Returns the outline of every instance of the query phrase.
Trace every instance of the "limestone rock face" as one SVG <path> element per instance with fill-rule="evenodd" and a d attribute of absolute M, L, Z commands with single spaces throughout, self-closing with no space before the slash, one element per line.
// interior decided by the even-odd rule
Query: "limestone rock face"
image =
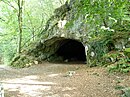
<path fill-rule="evenodd" d="M 68 0 L 65 4 L 58 8 L 54 11 L 54 15 L 49 19 L 44 30 L 43 30 L 41 34 L 41 38 L 39 42 L 31 51 L 29 54 L 32 56 L 35 56 L 38 60 L 43 61 L 41 60 L 46 60 L 50 61 L 55 60 L 64 60 L 64 58 L 56 55 L 57 54 L 55 54 L 60 45 L 61 42 L 68 39 L 76 40 L 77 42 L 81 42 L 82 45 L 85 46 L 87 41 L 87 36 L 86 36 L 87 31 L 86 29 L 87 25 L 81 21 L 85 20 L 83 15 L 80 15 L 76 20 L 75 14 L 77 11 L 77 7 L 76 9 L 75 4 L 76 0 L 70 0 L 68 3 Z M 73 21 L 71 25 L 72 26 L 66 27 L 70 22 Z M 85 55 L 82 56 L 86 56 L 86 51 L 84 48 L 84 51 Z M 79 53 L 78 55 L 80 56 Z M 76 58 L 71 58 L 74 59 Z M 84 60 L 86 60 L 85 58 Z"/>
<path fill-rule="evenodd" d="M 65 4 L 60 7 L 56 9 L 55 8 L 54 14 L 47 22 L 45 27 L 43 31 L 41 31 L 40 38 L 26 53 L 27 55 L 32 57 L 34 58 L 33 60 L 39 61 L 41 62 L 45 60 L 50 61 L 63 61 L 67 62 L 71 60 L 78 60 L 87 61 L 88 64 L 90 64 L 90 61 L 93 61 L 92 64 L 96 65 L 96 61 L 94 60 L 100 60 L 100 56 L 101 58 L 103 54 L 112 50 L 115 49 L 121 50 L 125 48 L 123 47 L 130 47 L 129 37 L 124 37 L 130 35 L 122 35 L 124 34 L 117 35 L 116 32 L 113 36 L 107 37 L 104 36 L 104 37 L 92 39 L 87 35 L 92 31 L 89 31 L 89 24 L 87 24 L 83 21 L 85 21 L 85 15 L 79 14 L 77 18 L 74 14 L 78 12 L 78 6 L 75 5 L 75 4 L 78 0 L 68 0 Z M 72 53 L 71 58 L 67 58 L 69 54 L 64 54 L 66 56 L 63 56 L 63 51 L 61 55 L 56 52 L 60 49 L 58 48 L 61 48 L 67 52 L 68 53 L 68 52 Z M 74 47 L 73 48 L 74 45 L 70 43 L 71 45 L 69 46 L 67 42 L 69 40 L 70 42 L 75 41 L 77 45 Z M 79 0 L 79 2 L 80 5 L 82 0 Z M 66 46 L 61 46 L 63 45 L 67 45 Z M 66 49 L 63 49 L 63 48 L 63 47 L 66 48 Z"/>
<path fill-rule="evenodd" d="M 30 53 L 31 56 L 35 56 L 39 61 L 47 60 L 48 61 L 66 61 L 64 60 L 75 61 L 77 60 L 82 61 L 86 61 L 86 54 L 84 45 L 79 41 L 74 39 L 72 39 L 61 37 L 53 37 L 53 38 L 46 40 L 43 44 L 41 43 L 38 44 Z"/>

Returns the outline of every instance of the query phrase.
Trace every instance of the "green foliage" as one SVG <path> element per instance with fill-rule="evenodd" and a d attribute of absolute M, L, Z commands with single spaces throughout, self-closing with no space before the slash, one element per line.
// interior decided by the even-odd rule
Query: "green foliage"
<path fill-rule="evenodd" d="M 128 87 L 123 89 L 122 89 L 124 93 L 122 96 L 123 97 L 130 97 L 130 87 Z"/>
<path fill-rule="evenodd" d="M 128 0 L 120 0 L 116 1 L 108 0 L 76 0 L 75 8 L 78 9 L 78 12 L 75 12 L 75 19 L 77 19 L 77 17 L 81 16 L 81 14 L 85 16 L 83 20 L 83 22 L 86 22 L 87 26 L 87 35 L 90 35 L 93 39 L 93 37 L 102 36 L 106 35 L 112 32 L 126 31 L 130 31 L 130 19 L 129 15 L 130 1 Z M 72 22 L 71 23 L 72 25 Z"/>
<path fill-rule="evenodd" d="M 102 64 L 106 66 L 113 63 L 117 61 L 118 57 L 122 55 L 119 54 L 119 52 L 110 52 L 106 54 L 102 57 L 103 61 L 102 59 Z"/>
<path fill-rule="evenodd" d="M 120 90 L 125 88 L 125 87 L 118 85 L 116 85 L 115 88 L 116 90 Z"/>
<path fill-rule="evenodd" d="M 62 3 L 58 0 L 24 0 L 23 7 L 23 12 L 22 19 L 23 17 L 22 24 L 23 24 L 22 29 L 22 49 L 26 49 L 29 45 L 31 43 L 39 39 L 38 34 L 40 34 L 44 28 L 46 23 L 49 18 L 53 13 L 54 9 L 60 6 L 61 4 Z M 8 64 L 14 56 L 16 54 L 18 45 L 18 36 L 19 32 L 18 25 L 18 5 L 16 0 L 1 0 L 0 3 L 0 43 L 1 47 L 0 50 L 0 55 L 3 57 L 5 64 Z M 65 1 L 61 2 L 64 3 Z"/>
<path fill-rule="evenodd" d="M 89 59 L 92 61 L 88 64 L 92 64 L 101 65 L 105 64 L 106 61 L 103 61 L 107 59 L 112 59 L 108 57 L 111 57 L 106 54 L 107 53 L 112 50 L 114 50 L 114 48 L 112 44 L 113 44 L 112 39 L 113 38 L 109 35 L 111 34 L 107 35 L 100 37 L 101 36 L 95 37 L 90 39 L 88 43 L 91 45 L 91 46 L 88 53 Z M 95 53 L 94 57 L 91 57 L 90 53 L 91 55 L 91 52 L 94 52 Z"/>
<path fill-rule="evenodd" d="M 3 59 L 3 63 L 8 64 L 9 64 L 9 63 L 12 59 L 14 56 L 16 52 L 16 46 L 13 41 L 5 40 L 7 41 L 0 41 L 1 46 L 0 53 L 3 58 L 1 59 Z"/>
<path fill-rule="evenodd" d="M 130 59 L 126 56 L 125 56 L 123 52 L 116 51 L 112 51 L 106 54 L 102 57 L 102 64 L 103 66 L 107 66 L 109 70 L 109 72 L 117 72 L 126 73 L 130 72 Z"/>
<path fill-rule="evenodd" d="M 116 61 L 117 58 L 115 58 L 121 56 L 117 54 L 115 54 L 107 56 L 103 56 L 107 53 L 112 50 L 115 50 L 114 42 L 119 39 L 121 38 L 125 38 L 127 39 L 129 35 L 128 34 L 129 30 L 130 32 L 130 19 L 129 15 L 130 11 L 130 1 L 128 0 L 120 0 L 116 1 L 110 0 L 76 0 L 75 6 L 74 10 L 78 10 L 73 12 L 75 13 L 75 14 L 72 20 L 68 23 L 67 23 L 66 27 L 72 27 L 72 26 L 76 20 L 80 17 L 83 17 L 82 22 L 87 24 L 85 35 L 87 38 L 87 43 L 91 46 L 90 48 L 90 52 L 88 53 L 94 52 L 95 54 L 95 56 L 91 58 L 91 55 L 89 58 L 89 62 L 90 60 L 93 61 L 88 63 L 92 64 L 96 64 L 96 66 L 98 61 L 99 63 L 99 61 L 104 64 L 101 59 L 102 56 L 107 57 L 110 62 L 108 63 L 111 63 L 111 61 Z M 81 36 L 84 36 L 84 32 L 83 35 L 81 32 Z"/>
<path fill-rule="evenodd" d="M 123 93 L 119 96 L 124 97 L 130 97 L 130 87 L 126 87 L 118 85 L 114 87 L 116 88 L 115 89 L 123 91 L 121 92 Z"/>
<path fill-rule="evenodd" d="M 106 46 L 103 40 L 102 42 L 102 39 L 95 39 L 95 41 L 92 41 L 89 43 L 91 46 L 90 50 L 88 52 L 88 57 L 87 55 L 89 62 L 88 64 L 92 67 L 95 66 L 99 65 L 98 64 L 99 60 L 101 60 L 101 58 L 106 51 L 107 49 L 106 50 Z M 91 56 L 92 51 L 94 54 L 94 56 Z M 100 49 L 100 50 L 99 51 L 99 49 Z"/>
<path fill-rule="evenodd" d="M 109 72 L 117 72 L 126 73 L 130 72 L 130 66 L 129 59 L 123 58 L 120 59 L 120 60 L 116 62 L 113 66 L 109 66 Z"/>
<path fill-rule="evenodd" d="M 124 53 L 129 59 L 130 57 L 130 48 L 125 48 Z"/>

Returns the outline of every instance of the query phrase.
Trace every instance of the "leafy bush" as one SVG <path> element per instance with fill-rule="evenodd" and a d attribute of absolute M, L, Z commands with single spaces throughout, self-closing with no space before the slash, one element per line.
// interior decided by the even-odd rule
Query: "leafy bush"
<path fill-rule="evenodd" d="M 103 60 L 102 63 L 103 66 L 107 66 L 109 70 L 109 72 L 117 72 L 126 73 L 130 72 L 130 59 L 126 56 L 125 56 L 123 52 L 116 51 L 112 51 L 108 53 L 103 56 L 102 59 Z"/>
<path fill-rule="evenodd" d="M 123 53 L 116 51 L 110 51 L 109 53 L 105 54 L 102 58 L 102 64 L 107 66 L 108 65 L 109 65 L 118 61 L 122 58 L 125 57 Z"/>
<path fill-rule="evenodd" d="M 113 65 L 111 66 L 109 66 L 109 72 L 117 72 L 126 73 L 130 72 L 130 66 L 129 59 L 123 58 L 120 59 L 120 60 Z"/>

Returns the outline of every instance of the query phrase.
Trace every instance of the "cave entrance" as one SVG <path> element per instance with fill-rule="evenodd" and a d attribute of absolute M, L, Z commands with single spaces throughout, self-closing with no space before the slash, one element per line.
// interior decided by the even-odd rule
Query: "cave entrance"
<path fill-rule="evenodd" d="M 55 53 L 58 57 L 61 57 L 62 61 L 65 62 L 83 62 L 81 63 L 86 62 L 86 56 L 85 49 L 84 45 L 80 42 L 76 40 L 70 39 L 62 39 L 64 40 L 60 40 L 58 43 L 58 47 Z"/>

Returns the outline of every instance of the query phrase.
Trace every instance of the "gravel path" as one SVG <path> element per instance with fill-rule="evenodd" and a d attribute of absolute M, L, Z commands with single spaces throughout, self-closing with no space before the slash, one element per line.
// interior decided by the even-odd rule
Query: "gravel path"
<path fill-rule="evenodd" d="M 115 87 L 119 85 L 122 86 L 130 86 L 130 76 L 128 75 L 120 75 L 108 74 L 107 70 L 105 68 L 99 67 L 90 68 L 80 64 L 60 64 L 44 63 L 27 68 L 19 69 L 14 69 L 6 66 L 0 65 L 0 81 L 2 82 L 4 89 L 5 93 L 5 97 L 120 97 L 121 91 L 115 89 Z"/>

